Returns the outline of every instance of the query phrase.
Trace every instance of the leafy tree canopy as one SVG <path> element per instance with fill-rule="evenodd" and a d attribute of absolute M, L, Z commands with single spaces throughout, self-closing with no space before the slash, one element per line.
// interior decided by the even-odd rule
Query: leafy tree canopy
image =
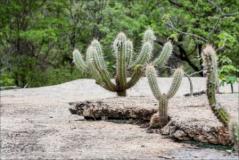
<path fill-rule="evenodd" d="M 74 48 L 78 48 L 84 53 L 91 40 L 96 37 L 102 44 L 105 57 L 108 61 L 109 68 L 114 68 L 113 64 L 112 49 L 112 41 L 119 31 L 124 31 L 133 42 L 137 51 L 139 50 L 143 31 L 149 27 L 153 29 L 157 35 L 157 39 L 155 43 L 154 53 L 155 57 L 159 52 L 163 44 L 169 39 L 173 40 L 174 48 L 173 55 L 170 60 L 168 65 L 175 68 L 178 64 L 183 64 L 187 72 L 193 72 L 202 70 L 200 55 L 202 49 L 206 43 L 210 43 L 214 45 L 221 60 L 228 57 L 231 61 L 230 66 L 237 70 L 239 62 L 239 47 L 238 43 L 239 37 L 239 1 L 235 0 L 183 0 L 179 1 L 173 0 L 164 0 L 160 1 L 156 0 L 95 0 L 86 1 L 78 0 L 39 0 L 35 1 L 29 0 L 1 0 L 0 5 L 0 51 L 1 61 L 0 65 L 1 69 L 1 85 L 8 85 L 29 86 L 29 87 L 55 84 L 87 76 L 76 70 L 72 63 L 72 52 Z"/>

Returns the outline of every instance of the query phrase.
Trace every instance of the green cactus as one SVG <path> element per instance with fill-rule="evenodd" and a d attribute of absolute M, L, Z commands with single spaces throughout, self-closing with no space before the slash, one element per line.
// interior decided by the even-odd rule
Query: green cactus
<path fill-rule="evenodd" d="M 159 124 L 150 124 L 150 126 L 151 128 L 157 126 L 162 127 L 166 125 L 168 123 L 169 119 L 167 111 L 168 107 L 168 100 L 174 96 L 179 88 L 184 74 L 182 69 L 180 68 L 176 69 L 173 76 L 173 81 L 169 90 L 167 94 L 162 94 L 159 88 L 156 77 L 156 73 L 155 69 L 153 65 L 148 65 L 146 69 L 146 74 L 149 84 L 154 96 L 159 102 L 159 108 L 158 117 L 154 115 L 150 118 L 155 118 L 159 119 Z M 149 122 L 158 122 L 158 121 L 150 119 L 152 120 Z"/>
<path fill-rule="evenodd" d="M 210 106 L 214 114 L 223 125 L 228 127 L 229 122 L 230 118 L 228 113 L 227 112 L 221 105 L 217 103 L 216 98 L 216 93 L 218 80 L 217 69 L 217 56 L 214 48 L 210 45 L 206 45 L 202 52 L 203 66 L 207 76 L 207 89 L 206 91 L 209 103 Z"/>
<path fill-rule="evenodd" d="M 172 53 L 173 47 L 170 41 L 168 41 L 163 47 L 163 48 L 159 57 L 154 60 L 153 64 L 156 66 L 160 66 L 160 67 L 164 65 L 168 60 L 170 56 Z"/>
<path fill-rule="evenodd" d="M 239 152 L 239 124 L 235 122 L 231 122 L 230 125 L 230 130 L 229 130 L 230 132 L 230 136 L 234 144 L 234 149 Z"/>
<path fill-rule="evenodd" d="M 145 31 L 142 43 L 142 48 L 138 55 L 134 53 L 133 45 L 132 41 L 128 39 L 124 33 L 122 32 L 119 33 L 113 43 L 113 49 L 116 60 L 116 68 L 115 83 L 110 79 L 114 76 L 109 73 L 106 63 L 104 60 L 104 56 L 101 45 L 98 40 L 94 39 L 91 43 L 87 50 L 86 55 L 85 62 L 79 51 L 76 48 L 73 52 L 73 60 L 77 67 L 83 72 L 88 72 L 95 79 L 97 84 L 108 90 L 113 92 L 117 92 L 118 96 L 126 96 L 126 90 L 134 86 L 143 74 L 145 65 L 149 62 L 152 56 L 153 46 L 154 41 L 156 38 L 153 31 L 149 29 Z M 171 42 L 167 42 L 164 47 L 159 57 L 154 61 L 158 65 L 163 65 L 168 59 L 171 54 L 172 50 L 172 46 Z M 126 72 L 129 72 L 131 76 L 131 79 L 127 80 L 127 75 L 130 75 Z"/>

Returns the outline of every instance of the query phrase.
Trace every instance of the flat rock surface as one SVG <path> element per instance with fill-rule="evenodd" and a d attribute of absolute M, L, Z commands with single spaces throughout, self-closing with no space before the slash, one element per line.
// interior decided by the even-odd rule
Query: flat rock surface
<path fill-rule="evenodd" d="M 68 110 L 69 106 L 68 102 L 114 97 L 115 94 L 108 92 L 94 84 L 93 80 L 84 79 L 53 86 L 37 88 L 21 89 L 1 91 L 1 159 L 32 159 L 120 159 L 179 159 L 234 159 L 238 159 L 236 154 L 226 152 L 226 149 L 219 146 L 200 146 L 193 144 L 176 142 L 159 134 L 154 133 L 150 134 L 143 129 L 136 125 L 101 121 L 86 121 L 81 117 L 77 115 L 71 115 Z M 152 96 L 144 77 L 136 86 L 129 91 L 128 96 Z M 195 91 L 199 91 L 205 88 L 205 79 L 201 78 L 192 78 L 195 85 Z M 172 83 L 170 78 L 159 79 L 160 86 L 164 92 L 169 88 L 168 84 Z M 183 83 L 177 95 L 177 97 L 189 92 L 189 88 L 186 79 L 184 79 Z M 228 87 L 223 87 L 222 91 L 229 92 Z"/>

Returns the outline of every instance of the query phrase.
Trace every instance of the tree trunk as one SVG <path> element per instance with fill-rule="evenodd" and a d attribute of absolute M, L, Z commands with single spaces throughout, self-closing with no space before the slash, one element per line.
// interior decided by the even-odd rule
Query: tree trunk
<path fill-rule="evenodd" d="M 230 85 L 231 89 L 231 92 L 234 93 L 234 90 L 232 82 Z"/>

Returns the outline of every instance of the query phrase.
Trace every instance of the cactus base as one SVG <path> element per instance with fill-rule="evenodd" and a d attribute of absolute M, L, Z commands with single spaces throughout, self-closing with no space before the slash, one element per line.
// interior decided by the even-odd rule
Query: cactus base
<path fill-rule="evenodd" d="M 168 123 L 170 119 L 169 117 L 165 118 L 160 117 L 162 118 L 160 118 L 159 112 L 156 113 L 151 116 L 150 122 L 149 129 L 159 128 L 163 128 Z"/>
<path fill-rule="evenodd" d="M 126 89 L 125 91 L 121 91 L 117 92 L 118 97 L 119 96 L 123 96 L 124 98 L 127 94 L 126 93 Z"/>

